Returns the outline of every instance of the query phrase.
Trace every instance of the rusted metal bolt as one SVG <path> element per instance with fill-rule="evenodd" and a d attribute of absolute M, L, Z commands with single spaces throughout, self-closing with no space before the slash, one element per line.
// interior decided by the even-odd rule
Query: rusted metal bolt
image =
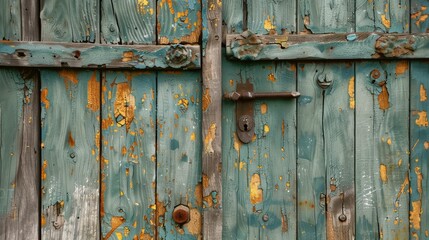
<path fill-rule="evenodd" d="M 75 153 L 70 153 L 70 158 L 75 158 Z"/>
<path fill-rule="evenodd" d="M 338 218 L 340 222 L 346 222 L 347 220 L 347 216 L 345 214 L 341 214 Z"/>
<path fill-rule="evenodd" d="M 173 219 L 176 224 L 182 225 L 190 221 L 190 211 L 189 207 L 181 204 L 177 206 L 176 206 L 173 211 L 172 216 Z"/>
<path fill-rule="evenodd" d="M 268 222 L 269 220 L 269 215 L 268 214 L 264 214 L 262 218 L 262 219 L 264 222 Z"/>
<path fill-rule="evenodd" d="M 378 79 L 380 76 L 381 75 L 379 70 L 375 69 L 371 71 L 371 77 L 374 79 Z"/>

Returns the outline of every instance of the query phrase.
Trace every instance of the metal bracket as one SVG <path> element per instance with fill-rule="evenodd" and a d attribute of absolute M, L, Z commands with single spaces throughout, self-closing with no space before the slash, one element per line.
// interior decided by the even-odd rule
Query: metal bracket
<path fill-rule="evenodd" d="M 255 125 L 254 118 L 254 106 L 253 99 L 270 98 L 296 98 L 300 96 L 300 92 L 263 92 L 255 93 L 253 84 L 248 81 L 245 83 L 238 83 L 235 92 L 227 93 L 224 95 L 224 99 L 234 101 L 236 101 L 236 113 L 237 135 L 241 142 L 246 143 L 251 142 L 255 133 L 254 132 Z"/>

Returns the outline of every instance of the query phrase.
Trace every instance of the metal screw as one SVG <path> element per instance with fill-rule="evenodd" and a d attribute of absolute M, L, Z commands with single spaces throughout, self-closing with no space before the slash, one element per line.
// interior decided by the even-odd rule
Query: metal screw
<path fill-rule="evenodd" d="M 338 218 L 340 222 L 346 222 L 347 220 L 347 216 L 345 214 L 341 214 Z"/>
<path fill-rule="evenodd" d="M 70 157 L 73 158 L 75 158 L 75 153 L 70 153 Z"/>
<path fill-rule="evenodd" d="M 180 225 L 182 225 L 190 221 L 190 211 L 188 206 L 183 205 L 179 205 L 175 207 L 172 214 L 173 221 Z"/>
<path fill-rule="evenodd" d="M 379 70 L 375 69 L 371 71 L 371 77 L 374 79 L 378 79 L 380 76 L 381 75 Z"/>
<path fill-rule="evenodd" d="M 264 214 L 262 218 L 262 219 L 264 222 L 268 222 L 269 220 L 269 215 L 268 214 Z"/>

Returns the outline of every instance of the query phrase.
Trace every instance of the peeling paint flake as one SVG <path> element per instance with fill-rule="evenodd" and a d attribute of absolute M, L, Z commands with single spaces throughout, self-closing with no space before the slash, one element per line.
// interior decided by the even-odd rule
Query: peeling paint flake
<path fill-rule="evenodd" d="M 42 90 L 41 88 L 41 103 L 43 103 L 45 108 L 48 109 L 50 108 L 50 102 L 47 97 L 48 95 L 48 90 L 47 88 L 43 88 Z"/>
<path fill-rule="evenodd" d="M 413 201 L 412 204 L 412 209 L 410 212 L 410 222 L 412 226 L 412 228 L 416 230 L 420 230 L 421 226 L 421 217 L 422 211 L 421 207 L 422 203 L 421 200 L 417 200 L 419 201 Z"/>
<path fill-rule="evenodd" d="M 379 95 L 378 96 L 379 108 L 382 110 L 386 110 L 390 107 L 389 98 L 389 93 L 385 82 L 381 82 L 383 83 L 380 83 L 382 89 Z"/>
<path fill-rule="evenodd" d="M 427 92 L 425 87 L 422 83 L 420 86 L 420 101 L 423 102 L 427 101 Z"/>
<path fill-rule="evenodd" d="M 353 75 L 349 81 L 348 89 L 348 93 L 350 98 L 349 103 L 350 109 L 355 109 L 355 78 Z"/>
<path fill-rule="evenodd" d="M 380 164 L 379 170 L 380 172 L 380 179 L 381 179 L 383 183 L 387 183 L 388 179 L 387 174 L 387 166 L 383 164 Z"/>
<path fill-rule="evenodd" d="M 100 108 L 100 84 L 97 80 L 97 79 L 96 75 L 97 71 L 94 71 L 94 72 L 89 81 L 88 80 L 87 93 L 87 108 L 93 111 L 94 112 L 98 111 Z"/>
<path fill-rule="evenodd" d="M 427 116 L 427 112 L 425 111 L 420 111 L 422 112 L 417 112 L 417 113 L 419 117 L 415 122 L 416 122 L 417 126 L 422 127 L 427 127 L 429 126 Z"/>
<path fill-rule="evenodd" d="M 262 202 L 263 200 L 263 190 L 259 188 L 261 184 L 260 174 L 253 174 L 251 178 L 250 185 L 250 200 L 251 204 L 255 205 Z"/>

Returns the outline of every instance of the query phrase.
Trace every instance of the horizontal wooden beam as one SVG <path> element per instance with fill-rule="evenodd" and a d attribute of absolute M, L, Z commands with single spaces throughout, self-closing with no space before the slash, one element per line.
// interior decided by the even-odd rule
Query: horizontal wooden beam
<path fill-rule="evenodd" d="M 57 67 L 84 68 L 135 69 L 201 69 L 200 46 L 196 45 L 108 45 L 81 43 L 35 42 L 26 42 L 0 41 L 0 66 L 31 67 L 46 67 L 53 68 Z"/>
<path fill-rule="evenodd" d="M 227 55 L 232 58 L 242 60 L 348 60 L 371 59 L 425 59 L 429 58 L 429 34 L 393 34 L 371 33 L 319 34 L 257 35 L 248 31 L 238 35 L 227 35 L 226 39 Z"/>

